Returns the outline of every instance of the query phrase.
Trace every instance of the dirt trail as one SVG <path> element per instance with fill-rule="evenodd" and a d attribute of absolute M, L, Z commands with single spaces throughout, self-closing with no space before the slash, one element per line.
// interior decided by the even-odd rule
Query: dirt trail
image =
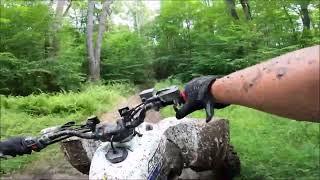
<path fill-rule="evenodd" d="M 73 179 L 81 180 L 88 179 L 88 175 L 85 175 L 79 172 L 75 169 L 65 160 L 62 152 L 58 152 L 60 153 L 53 156 L 54 157 L 50 157 L 43 159 L 37 160 L 36 162 L 32 162 L 27 168 L 20 172 L 7 175 L 1 177 L 1 179 L 6 180 L 32 180 L 75 180 Z M 127 106 L 131 108 L 140 103 L 140 99 L 138 95 L 134 95 L 130 97 L 122 100 L 108 113 L 104 113 L 99 116 L 100 120 L 104 122 L 114 122 L 121 117 L 118 115 L 118 109 Z M 153 122 L 154 123 L 160 121 L 161 117 L 159 112 L 153 111 L 149 111 L 146 116 L 145 120 L 149 122 Z"/>
<path fill-rule="evenodd" d="M 105 113 L 103 114 L 99 117 L 101 121 L 106 122 L 115 122 L 118 118 L 119 120 L 120 116 L 118 112 L 118 109 L 121 108 L 128 106 L 130 108 L 134 107 L 139 104 L 141 103 L 141 101 L 138 95 L 134 95 L 120 102 L 111 112 Z M 146 116 L 145 121 L 155 123 L 160 121 L 161 119 L 160 113 L 156 111 L 152 110 L 149 110 L 146 114 Z"/>
<path fill-rule="evenodd" d="M 79 172 L 70 165 L 64 158 L 64 156 L 62 152 L 58 152 L 60 153 L 54 155 L 51 157 L 46 157 L 33 162 L 30 164 L 22 171 L 8 175 L 2 176 L 1 179 L 4 180 L 38 180 L 54 180 L 52 179 L 59 180 L 72 180 L 76 179 L 83 180 L 88 179 L 88 176 L 83 174 Z"/>

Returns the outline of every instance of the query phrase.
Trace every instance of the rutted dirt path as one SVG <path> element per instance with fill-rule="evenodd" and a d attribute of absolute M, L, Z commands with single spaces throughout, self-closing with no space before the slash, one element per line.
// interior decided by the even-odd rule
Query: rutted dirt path
<path fill-rule="evenodd" d="M 79 180 L 83 180 L 88 179 L 88 175 L 85 175 L 79 172 L 70 165 L 64 158 L 62 151 L 57 154 L 51 157 L 46 157 L 45 159 L 41 159 L 31 163 L 27 168 L 20 172 L 7 175 L 1 177 L 1 179 L 6 180 L 30 180 L 72 180 L 76 179 Z M 140 103 L 140 99 L 138 95 L 134 95 L 130 97 L 122 100 L 110 111 L 99 116 L 100 120 L 104 122 L 114 122 L 121 117 L 118 115 L 118 109 L 127 106 L 131 108 L 139 104 Z M 156 122 L 160 121 L 161 117 L 159 112 L 153 111 L 149 111 L 146 116 L 145 121 L 152 122 Z"/>
<path fill-rule="evenodd" d="M 105 113 L 100 116 L 100 120 L 106 122 L 115 122 L 116 120 L 120 118 L 120 116 L 118 112 L 118 109 L 121 108 L 128 106 L 130 108 L 134 107 L 139 104 L 141 103 L 140 99 L 138 95 L 134 95 L 120 102 L 111 112 Z M 149 110 L 146 115 L 145 120 L 146 122 L 150 122 L 155 123 L 161 120 L 161 117 L 159 112 L 153 110 Z"/>

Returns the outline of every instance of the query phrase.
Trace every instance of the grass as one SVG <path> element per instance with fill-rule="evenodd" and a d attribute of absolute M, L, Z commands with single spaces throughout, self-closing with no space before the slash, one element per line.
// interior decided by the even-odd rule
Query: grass
<path fill-rule="evenodd" d="M 75 121 L 79 123 L 84 121 L 89 115 L 98 115 L 109 110 L 126 95 L 132 94 L 133 88 L 126 84 L 121 84 L 119 85 L 97 86 L 89 86 L 80 92 L 65 92 L 54 94 L 48 94 L 32 95 L 25 97 L 9 97 L 1 96 L 1 124 L 0 131 L 2 140 L 13 136 L 34 136 L 39 135 L 40 130 L 51 126 L 62 125 L 71 120 Z M 58 145 L 52 145 L 52 146 L 43 150 L 39 153 L 34 153 L 5 160 L 1 160 L 1 164 L 0 169 L 2 174 L 5 174 L 24 169 L 28 165 L 38 159 L 53 159 L 61 155 Z"/>
<path fill-rule="evenodd" d="M 242 165 L 242 169 L 240 179 L 299 179 L 312 180 L 319 179 L 320 175 L 319 138 L 320 134 L 319 123 L 300 122 L 276 116 L 241 106 L 232 105 L 221 110 L 216 110 L 215 116 L 229 119 L 230 123 L 231 142 L 234 146 L 240 157 Z M 174 116 L 174 112 L 170 106 L 161 110 L 161 114 L 165 117 Z M 206 113 L 202 110 L 189 115 L 195 118 L 204 118 Z M 179 84 L 179 82 L 166 81 L 157 84 L 158 89 L 173 83 Z"/>

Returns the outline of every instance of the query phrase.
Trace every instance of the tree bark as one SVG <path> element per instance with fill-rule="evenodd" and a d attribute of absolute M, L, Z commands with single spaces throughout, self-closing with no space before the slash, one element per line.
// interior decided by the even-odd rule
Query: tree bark
<path fill-rule="evenodd" d="M 240 0 L 240 2 L 242 6 L 245 16 L 247 20 L 251 20 L 252 19 L 251 12 L 249 4 L 249 1 L 248 3 L 249 0 Z"/>
<path fill-rule="evenodd" d="M 65 17 L 68 13 L 69 10 L 72 5 L 72 0 L 70 0 L 68 5 L 62 16 L 63 17 Z"/>
<path fill-rule="evenodd" d="M 309 1 L 301 1 L 300 4 L 300 13 L 303 24 L 304 30 L 307 29 L 309 30 L 310 28 L 310 18 L 308 9 Z"/>
<path fill-rule="evenodd" d="M 98 63 L 99 73 L 100 75 L 100 63 L 101 49 L 103 37 L 104 33 L 106 29 L 106 24 L 107 16 L 111 14 L 110 6 L 113 1 L 114 0 L 106 0 L 103 4 L 102 11 L 99 20 L 98 35 L 96 43 L 95 52 L 95 58 Z"/>
<path fill-rule="evenodd" d="M 55 17 L 53 27 L 53 32 L 52 47 L 52 51 L 51 56 L 56 56 L 59 50 L 59 44 L 60 42 L 58 36 L 57 38 L 57 33 L 61 26 L 62 17 L 63 13 L 63 11 L 66 1 L 64 0 L 58 0 L 57 2 L 57 6 L 55 12 Z"/>
<path fill-rule="evenodd" d="M 236 11 L 235 4 L 234 0 L 225 0 L 229 8 L 230 12 L 231 15 L 234 19 L 239 20 L 239 17 Z"/>
<path fill-rule="evenodd" d="M 290 27 L 291 27 L 294 39 L 296 42 L 298 39 L 298 37 L 295 29 L 295 25 L 289 13 L 289 11 L 285 5 L 283 5 L 283 9 L 290 23 Z"/>
<path fill-rule="evenodd" d="M 110 5 L 112 4 L 113 0 L 108 0 L 104 1 L 101 13 L 99 17 L 98 36 L 97 34 L 96 44 L 95 42 L 94 44 L 93 35 L 93 23 L 94 5 L 94 1 L 90 0 L 88 0 L 88 5 L 87 26 L 87 46 L 89 65 L 89 81 L 95 82 L 100 80 L 100 69 L 101 59 L 100 61 L 101 53 L 101 49 L 103 40 L 103 36 L 106 29 L 106 26 L 107 16 L 110 16 L 111 12 Z"/>
<path fill-rule="evenodd" d="M 62 16 L 63 11 L 66 1 L 64 0 L 58 0 L 57 2 L 56 13 L 55 11 L 56 16 Z"/>
<path fill-rule="evenodd" d="M 141 4 L 141 0 L 134 0 L 134 2 L 132 3 L 134 3 L 132 12 L 133 20 L 134 30 L 139 34 L 137 35 L 141 35 L 141 31 L 143 11 L 142 13 L 142 7 L 143 5 Z"/>
<path fill-rule="evenodd" d="M 97 64 L 95 59 L 93 41 L 93 17 L 94 7 L 94 3 L 92 0 L 88 0 L 88 4 L 87 21 L 87 48 L 89 67 L 89 80 L 92 81 L 96 81 L 100 79 L 100 71 L 101 70 L 97 69 Z"/>

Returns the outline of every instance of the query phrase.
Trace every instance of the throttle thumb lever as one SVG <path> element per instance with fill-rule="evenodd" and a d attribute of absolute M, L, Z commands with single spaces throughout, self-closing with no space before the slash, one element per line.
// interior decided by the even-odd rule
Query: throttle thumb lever
<path fill-rule="evenodd" d="M 214 103 L 213 103 L 209 100 L 208 100 L 205 107 L 206 117 L 206 121 L 207 123 L 210 122 L 214 114 Z"/>

